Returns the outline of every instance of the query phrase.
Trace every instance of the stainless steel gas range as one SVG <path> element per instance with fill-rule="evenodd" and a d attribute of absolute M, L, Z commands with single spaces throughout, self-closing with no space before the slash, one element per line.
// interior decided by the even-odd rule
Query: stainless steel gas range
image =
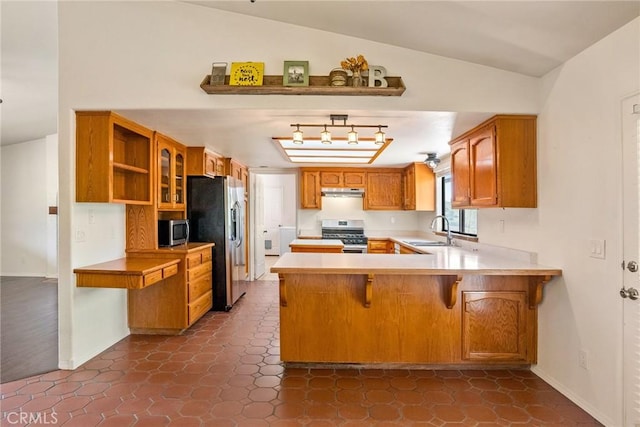
<path fill-rule="evenodd" d="M 333 220 L 326 219 L 321 222 L 322 239 L 337 239 L 342 241 L 344 245 L 343 253 L 367 253 L 367 238 L 364 234 L 364 220 Z"/>

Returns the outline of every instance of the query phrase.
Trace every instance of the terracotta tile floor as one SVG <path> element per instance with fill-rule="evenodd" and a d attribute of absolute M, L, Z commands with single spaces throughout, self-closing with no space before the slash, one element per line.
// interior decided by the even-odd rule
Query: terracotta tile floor
<path fill-rule="evenodd" d="M 128 426 L 406 426 L 550 426 L 601 425 L 594 419 L 532 373 L 525 370 L 460 370 L 284 369 L 279 359 L 277 281 L 257 281 L 252 283 L 248 294 L 228 313 L 210 312 L 181 336 L 129 336 L 74 371 L 57 371 L 1 385 L 1 425 Z"/>

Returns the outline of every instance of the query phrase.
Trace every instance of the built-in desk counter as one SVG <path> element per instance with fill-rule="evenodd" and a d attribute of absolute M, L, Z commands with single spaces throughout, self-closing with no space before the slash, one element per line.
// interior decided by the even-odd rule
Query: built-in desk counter
<path fill-rule="evenodd" d="M 76 284 L 77 287 L 100 287 L 105 288 L 142 289 L 177 274 L 180 259 L 157 259 L 153 258 L 147 259 L 120 258 L 115 260 L 79 268 L 74 269 L 74 273 L 77 275 Z"/>
<path fill-rule="evenodd" d="M 281 359 L 286 362 L 373 364 L 378 363 L 444 365 L 529 365 L 537 361 L 537 306 L 542 300 L 543 285 L 562 273 L 559 269 L 468 251 L 453 247 L 424 248 L 425 254 L 407 255 L 379 254 L 322 254 L 286 253 L 271 267 L 271 272 L 278 273 L 280 282 L 280 305 Z"/>

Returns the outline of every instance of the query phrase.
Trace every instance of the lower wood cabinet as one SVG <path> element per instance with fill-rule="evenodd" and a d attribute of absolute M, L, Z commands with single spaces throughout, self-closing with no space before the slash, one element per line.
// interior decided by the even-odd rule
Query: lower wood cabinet
<path fill-rule="evenodd" d="M 132 334 L 178 334 L 195 323 L 202 316 L 211 309 L 213 301 L 212 286 L 212 243 L 192 243 L 177 247 L 128 253 L 128 257 L 137 258 L 145 258 L 149 257 L 158 258 L 179 258 L 178 273 L 162 282 L 141 290 L 128 290 L 128 315 L 129 327 Z"/>
<path fill-rule="evenodd" d="M 463 359 L 474 361 L 523 361 L 528 360 L 528 344 L 527 340 L 530 336 L 527 332 L 528 314 L 535 314 L 527 306 L 527 293 L 523 291 L 462 291 L 462 337 Z"/>
<path fill-rule="evenodd" d="M 188 304 L 188 321 L 190 326 L 203 315 L 212 308 L 212 252 L 210 248 L 207 250 L 201 250 L 187 255 L 187 282 Z"/>
<path fill-rule="evenodd" d="M 454 272 L 445 275 L 399 274 L 394 271 L 375 273 L 322 273 L 298 270 L 303 272 L 280 274 L 281 361 L 287 362 L 336 363 L 415 363 L 448 366 L 486 367 L 507 366 L 521 367 L 537 363 L 537 317 L 536 286 L 544 278 L 532 276 L 464 275 Z"/>
<path fill-rule="evenodd" d="M 367 246 L 367 253 L 378 254 L 394 253 L 393 241 L 386 239 L 375 239 L 369 238 Z"/>

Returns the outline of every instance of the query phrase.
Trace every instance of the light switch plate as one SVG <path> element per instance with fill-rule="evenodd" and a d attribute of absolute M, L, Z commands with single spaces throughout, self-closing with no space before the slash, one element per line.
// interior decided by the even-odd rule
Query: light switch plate
<path fill-rule="evenodd" d="M 606 247 L 605 240 L 591 239 L 589 242 L 589 256 L 593 258 L 604 259 L 606 258 Z"/>

